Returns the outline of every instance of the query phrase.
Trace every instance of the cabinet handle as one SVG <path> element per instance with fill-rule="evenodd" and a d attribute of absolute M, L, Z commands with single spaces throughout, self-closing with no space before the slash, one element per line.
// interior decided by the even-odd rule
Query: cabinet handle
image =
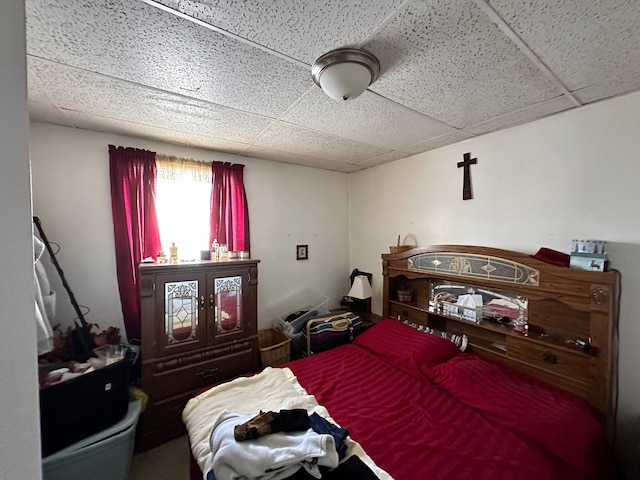
<path fill-rule="evenodd" d="M 549 351 L 543 353 L 543 359 L 546 363 L 553 364 L 557 364 L 558 362 L 557 356 L 551 352 L 547 352 Z"/>
<path fill-rule="evenodd" d="M 209 304 L 210 308 L 214 308 L 215 304 L 215 296 L 212 292 L 209 296 Z"/>
<path fill-rule="evenodd" d="M 208 378 L 214 376 L 215 374 L 219 369 L 217 368 L 211 368 L 213 369 L 209 369 L 196 373 L 197 376 L 199 376 L 204 379 L 204 378 Z"/>

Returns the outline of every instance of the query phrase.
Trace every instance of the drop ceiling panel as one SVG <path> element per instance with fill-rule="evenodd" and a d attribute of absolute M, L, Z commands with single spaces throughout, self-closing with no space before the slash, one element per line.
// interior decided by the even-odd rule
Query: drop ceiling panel
<path fill-rule="evenodd" d="M 397 151 L 393 151 L 388 153 L 366 159 L 357 163 L 359 166 L 367 168 L 374 166 L 390 162 L 406 157 L 408 155 L 404 152 Z"/>
<path fill-rule="evenodd" d="M 378 57 L 386 71 L 371 88 L 375 92 L 457 128 L 467 127 L 557 96 L 562 93 L 557 86 L 534 66 L 531 62 L 473 2 L 460 0 L 436 0 L 427 2 L 419 1 L 412 4 L 376 35 L 366 47 Z"/>
<path fill-rule="evenodd" d="M 311 65 L 319 56 L 332 49 L 347 46 L 356 46 L 398 8 L 403 4 L 405 0 L 353 0 L 346 2 L 342 0 L 320 0 L 302 1 L 280 0 L 256 0 L 249 2 L 241 2 L 230 0 L 200 2 L 176 0 L 159 0 L 160 3 L 200 20 Z"/>
<path fill-rule="evenodd" d="M 619 77 L 630 71 L 640 72 L 640 2 L 636 0 L 601 0 L 550 2 L 543 0 L 489 0 L 491 4 L 538 56 L 559 78 L 572 91 L 595 85 L 610 84 L 611 77 Z M 609 96 L 603 87 L 602 96 Z M 635 88 L 640 87 L 640 83 L 636 83 Z"/>
<path fill-rule="evenodd" d="M 166 6 L 152 0 L 26 0 L 29 107 L 32 120 L 154 139 L 345 172 L 349 172 L 455 143 L 484 133 L 530 121 L 584 104 L 640 89 L 640 2 L 636 0 L 346 0 L 248 0 L 161 0 Z M 380 59 L 381 75 L 361 97 L 347 103 L 331 101 L 311 82 L 309 65 L 324 52 L 343 46 L 362 46 Z"/>
<path fill-rule="evenodd" d="M 415 154 L 424 152 L 448 145 L 472 138 L 476 136 L 466 131 L 459 131 L 452 134 L 446 135 L 424 142 L 404 148 L 403 150 L 409 154 Z"/>
<path fill-rule="evenodd" d="M 284 151 L 267 148 L 260 146 L 247 146 L 241 152 L 242 155 L 247 156 L 259 157 L 274 161 L 294 164 L 316 168 L 335 171 L 349 172 L 358 170 L 361 168 L 350 163 L 338 162 Z"/>
<path fill-rule="evenodd" d="M 355 163 L 362 160 L 388 152 L 388 150 L 359 142 L 303 128 L 282 122 L 271 125 L 254 143 L 255 146 L 262 146 L 277 150 L 287 151 L 301 155 L 330 160 L 336 162 Z"/>
<path fill-rule="evenodd" d="M 480 135 L 486 133 L 521 124 L 572 108 L 575 104 L 565 96 L 563 96 L 525 108 L 521 110 L 501 116 L 480 124 L 469 127 L 464 130 L 475 135 Z"/>
<path fill-rule="evenodd" d="M 72 2 L 68 5 L 54 0 L 31 0 L 27 2 L 28 12 L 27 32 L 29 54 L 35 56 L 148 86 L 267 116 L 277 117 L 313 84 L 308 70 L 255 48 L 138 1 Z"/>
<path fill-rule="evenodd" d="M 626 93 L 640 89 L 640 71 L 623 74 L 610 78 L 597 84 L 594 84 L 574 92 L 574 96 L 581 102 L 586 104 L 595 101 Z"/>
<path fill-rule="evenodd" d="M 89 130 L 113 133 L 125 136 L 129 136 L 185 145 L 198 148 L 214 149 L 228 153 L 237 154 L 241 152 L 246 145 L 196 134 L 188 134 L 168 129 L 98 116 L 80 112 L 68 112 L 66 115 L 74 124 L 78 128 Z"/>
<path fill-rule="evenodd" d="M 335 101 L 325 95 L 320 88 L 314 88 L 281 118 L 287 122 L 387 149 L 397 149 L 448 133 L 457 131 L 449 126 L 390 101 L 371 92 L 366 92 L 354 101 L 344 102 Z"/>
<path fill-rule="evenodd" d="M 71 120 L 64 117 L 56 107 L 49 103 L 38 102 L 34 101 L 28 101 L 29 113 L 29 118 L 33 121 L 73 127 L 75 126 Z"/>
<path fill-rule="evenodd" d="M 163 128 L 175 131 L 192 132 L 202 135 L 239 142 L 248 143 L 255 139 L 273 120 L 191 98 L 151 89 L 144 88 L 136 84 L 37 59 L 29 59 L 29 68 L 49 93 L 49 96 L 62 111 L 77 111 L 87 114 Z"/>

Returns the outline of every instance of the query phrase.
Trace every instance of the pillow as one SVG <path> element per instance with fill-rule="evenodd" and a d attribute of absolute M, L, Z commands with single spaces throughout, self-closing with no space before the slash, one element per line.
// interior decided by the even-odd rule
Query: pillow
<path fill-rule="evenodd" d="M 434 383 L 452 396 L 478 412 L 492 423 L 498 424 L 515 433 L 522 438 L 527 438 L 541 445 L 574 468 L 591 475 L 596 472 L 602 473 L 608 466 L 606 456 L 607 448 L 604 430 L 594 415 L 590 406 L 580 398 L 531 376 L 472 354 L 463 354 L 423 371 Z"/>
<path fill-rule="evenodd" d="M 355 338 L 354 344 L 370 352 L 387 363 L 418 378 L 425 378 L 421 372 L 421 367 L 427 367 L 439 364 L 462 353 L 451 341 L 418 330 L 410 326 L 393 319 L 384 319 Z"/>

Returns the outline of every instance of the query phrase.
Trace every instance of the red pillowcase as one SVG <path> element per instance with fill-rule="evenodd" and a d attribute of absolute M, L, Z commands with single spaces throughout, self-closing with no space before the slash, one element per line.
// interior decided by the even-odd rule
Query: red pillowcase
<path fill-rule="evenodd" d="M 460 350 L 450 341 L 421 331 L 395 320 L 385 319 L 361 334 L 354 340 L 353 344 L 365 349 L 395 367 L 418 378 L 423 378 L 422 368 L 437 365 L 460 354 Z"/>
<path fill-rule="evenodd" d="M 423 371 L 435 384 L 463 403 L 471 407 L 493 423 L 499 424 L 523 438 L 528 438 L 538 443 L 574 468 L 596 478 L 596 473 L 603 473 L 611 467 L 604 430 L 594 415 L 590 406 L 580 398 L 528 375 L 471 354 L 464 354 Z"/>

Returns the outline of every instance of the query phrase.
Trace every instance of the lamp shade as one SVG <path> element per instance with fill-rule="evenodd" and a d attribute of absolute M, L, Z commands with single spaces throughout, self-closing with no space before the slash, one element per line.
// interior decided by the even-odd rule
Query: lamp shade
<path fill-rule="evenodd" d="M 320 85 L 323 91 L 330 97 L 336 100 L 348 100 L 353 99 L 361 95 L 369 85 L 371 80 L 371 75 L 369 70 L 361 64 L 355 63 L 339 63 L 330 66 L 324 70 L 320 78 Z"/>
<path fill-rule="evenodd" d="M 359 275 L 354 277 L 352 286 L 347 296 L 363 300 L 372 297 L 373 293 L 371 286 L 366 275 Z"/>
<path fill-rule="evenodd" d="M 380 65 L 376 58 L 369 53 L 361 50 L 344 48 L 332 51 L 318 58 L 312 68 L 312 76 L 315 83 L 330 97 L 337 100 L 350 100 L 359 97 L 377 77 L 380 70 Z"/>

